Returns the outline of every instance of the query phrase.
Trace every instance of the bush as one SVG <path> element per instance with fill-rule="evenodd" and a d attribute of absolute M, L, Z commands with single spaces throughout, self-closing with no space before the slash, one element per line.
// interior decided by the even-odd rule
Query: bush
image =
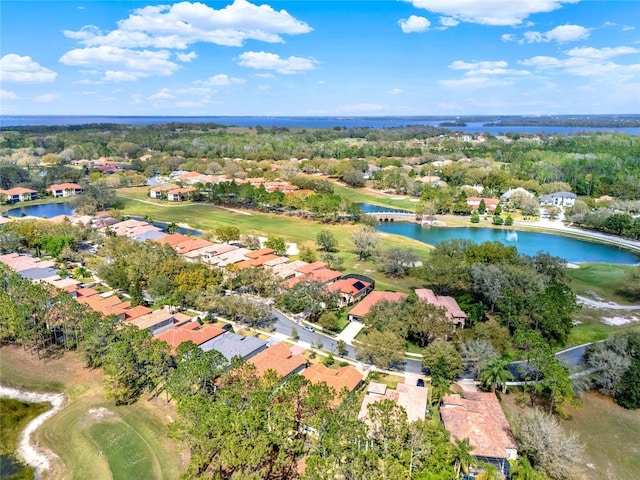
<path fill-rule="evenodd" d="M 502 225 L 504 224 L 504 220 L 501 216 L 497 215 L 496 214 L 493 218 L 493 224 L 496 225 Z"/>

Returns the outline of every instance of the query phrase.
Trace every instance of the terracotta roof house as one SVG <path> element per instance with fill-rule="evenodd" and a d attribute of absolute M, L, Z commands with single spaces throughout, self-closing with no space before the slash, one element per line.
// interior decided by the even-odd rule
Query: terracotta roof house
<path fill-rule="evenodd" d="M 234 357 L 238 356 L 248 360 L 262 351 L 267 347 L 267 343 L 255 337 L 245 337 L 232 333 L 227 333 L 213 339 L 212 342 L 208 342 L 206 348 L 201 348 L 206 351 L 211 350 L 215 350 L 221 353 L 227 360 L 231 361 Z"/>
<path fill-rule="evenodd" d="M 79 185 L 75 183 L 64 183 L 62 184 L 55 184 L 50 186 L 47 190 L 54 197 L 69 197 L 82 194 L 84 189 Z"/>
<path fill-rule="evenodd" d="M 149 194 L 150 198 L 159 199 L 165 199 L 169 191 L 174 190 L 172 189 L 178 188 L 174 185 L 164 185 L 162 186 L 158 186 L 154 187 L 149 190 Z"/>
<path fill-rule="evenodd" d="M 157 335 L 172 327 L 174 323 L 174 315 L 167 309 L 163 308 L 141 316 L 134 318 L 127 319 L 127 322 L 138 327 L 140 329 L 148 329 L 155 335 Z"/>
<path fill-rule="evenodd" d="M 509 476 L 509 460 L 517 459 L 517 445 L 505 415 L 495 393 L 465 392 L 464 398 L 457 394 L 444 395 L 440 414 L 445 427 L 451 434 L 453 438 L 459 440 L 468 439 L 472 449 L 471 454 L 483 462 L 494 464 L 504 476 Z"/>
<path fill-rule="evenodd" d="M 295 270 L 296 276 L 305 275 L 310 273 L 315 270 L 327 267 L 327 263 L 321 261 L 317 261 L 312 263 L 305 263 L 305 265 L 301 266 Z"/>
<path fill-rule="evenodd" d="M 284 281 L 282 285 L 286 288 L 291 288 L 301 282 L 313 282 L 325 285 L 331 284 L 336 281 L 342 276 L 342 272 L 328 269 L 326 268 L 319 268 L 304 275 L 296 276 L 290 278 Z"/>
<path fill-rule="evenodd" d="M 287 344 L 280 342 L 269 347 L 257 354 L 248 361 L 256 367 L 256 371 L 261 377 L 267 370 L 273 370 L 279 377 L 286 378 L 291 375 L 301 372 L 307 365 L 305 358 L 300 354 L 293 354 L 290 348 Z"/>
<path fill-rule="evenodd" d="M 295 261 L 287 263 L 280 264 L 275 266 L 271 269 L 274 274 L 280 277 L 284 280 L 294 277 L 297 273 L 297 270 L 308 263 L 300 260 L 295 260 Z"/>
<path fill-rule="evenodd" d="M 540 198 L 540 204 L 543 206 L 555 206 L 570 207 L 574 205 L 577 197 L 576 194 L 569 192 L 555 192 L 555 193 L 544 195 Z"/>
<path fill-rule="evenodd" d="M 313 364 L 302 372 L 302 376 L 314 384 L 325 382 L 330 387 L 334 389 L 338 395 L 345 388 L 350 392 L 361 386 L 363 379 L 363 375 L 354 367 L 350 365 L 342 367 L 336 370 L 327 367 L 321 364 Z"/>
<path fill-rule="evenodd" d="M 199 326 L 198 322 L 191 322 L 188 324 L 168 329 L 157 335 L 157 339 L 166 342 L 171 348 L 171 355 L 175 354 L 177 349 L 180 344 L 188 341 L 192 342 L 204 350 L 208 349 L 208 344 L 215 338 L 226 333 L 223 329 L 210 325 Z"/>
<path fill-rule="evenodd" d="M 20 187 L 16 187 L 6 190 L 0 190 L 0 194 L 3 194 L 7 197 L 6 202 L 9 203 L 13 203 L 21 201 L 28 201 L 37 199 L 38 197 L 37 191 L 31 189 Z"/>
<path fill-rule="evenodd" d="M 350 321 L 362 321 L 362 319 L 376 303 L 383 301 L 396 302 L 404 301 L 409 296 L 406 294 L 398 292 L 374 291 L 368 295 L 349 311 L 348 317 Z"/>
<path fill-rule="evenodd" d="M 157 243 L 166 244 L 170 245 L 174 249 L 179 244 L 190 240 L 192 238 L 184 234 L 176 233 L 172 233 L 174 234 L 169 234 L 162 238 L 157 240 Z"/>
<path fill-rule="evenodd" d="M 246 254 L 245 255 L 246 258 L 251 259 L 255 259 L 265 255 L 270 255 L 275 253 L 275 250 L 274 250 L 270 248 L 262 248 L 257 250 L 251 251 Z"/>
<path fill-rule="evenodd" d="M 9 253 L 11 254 L 0 255 L 0 262 L 5 263 L 10 268 L 16 272 L 20 273 L 21 271 L 37 268 L 53 268 L 55 265 L 55 261 L 51 260 L 42 260 L 39 258 L 35 258 L 28 255 L 20 255 L 16 253 Z"/>
<path fill-rule="evenodd" d="M 500 199 L 494 198 L 469 197 L 468 197 L 467 200 L 467 205 L 474 209 L 478 209 L 481 202 L 484 201 L 486 209 L 489 211 L 495 211 L 497 206 L 500 202 Z"/>
<path fill-rule="evenodd" d="M 245 254 L 251 251 L 245 248 L 236 248 L 236 249 L 225 253 L 218 256 L 217 265 L 224 267 L 230 264 L 234 264 L 246 260 Z"/>
<path fill-rule="evenodd" d="M 437 296 L 431 289 L 416 289 L 415 292 L 419 299 L 427 302 L 430 304 L 444 309 L 447 319 L 457 328 L 462 328 L 464 327 L 467 316 L 460 308 L 455 299 L 449 296 Z"/>
<path fill-rule="evenodd" d="M 167 193 L 167 201 L 175 201 L 179 202 L 187 200 L 191 198 L 191 195 L 197 190 L 193 187 L 188 187 L 184 188 L 177 188 L 172 190 Z"/>
<path fill-rule="evenodd" d="M 370 404 L 387 399 L 392 401 L 403 408 L 407 414 L 407 421 L 412 422 L 425 419 L 427 409 L 428 395 L 428 389 L 425 387 L 420 387 L 413 385 L 398 383 L 396 390 L 390 389 L 384 384 L 374 382 L 370 382 L 365 396 L 362 403 L 358 418 L 359 419 L 368 423 L 368 408 Z"/>
<path fill-rule="evenodd" d="M 355 277 L 344 277 L 331 284 L 327 288 L 328 291 L 337 292 L 339 296 L 338 300 L 339 306 L 344 306 L 351 305 L 365 296 L 373 290 L 373 282 L 369 282 Z"/>
<path fill-rule="evenodd" d="M 130 219 L 125 221 L 119 222 L 104 228 L 100 230 L 104 233 L 108 227 L 116 236 L 126 236 L 130 238 L 137 236 L 150 231 L 161 231 L 161 229 L 144 221 L 138 220 Z"/>
<path fill-rule="evenodd" d="M 177 254 L 182 255 L 190 252 L 196 250 L 203 248 L 212 246 L 213 243 L 203 239 L 187 237 L 187 240 L 178 244 L 174 246 L 174 250 L 175 250 Z"/>

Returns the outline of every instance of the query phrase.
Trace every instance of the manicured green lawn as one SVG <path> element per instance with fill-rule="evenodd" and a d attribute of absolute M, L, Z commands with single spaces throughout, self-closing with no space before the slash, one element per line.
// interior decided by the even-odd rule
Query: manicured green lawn
<path fill-rule="evenodd" d="M 126 423 L 114 422 L 101 422 L 93 425 L 88 429 L 87 433 L 96 445 L 100 455 L 106 458 L 114 480 L 126 480 L 134 478 L 159 478 L 161 474 L 159 463 L 153 451 L 141 436 Z"/>
<path fill-rule="evenodd" d="M 575 294 L 592 297 L 596 296 L 605 301 L 611 301 L 619 303 L 629 303 L 629 301 L 615 291 L 623 285 L 626 273 L 632 269 L 632 266 L 613 264 L 583 264 L 577 269 L 568 269 L 567 274 L 571 280 L 570 285 Z"/>
<path fill-rule="evenodd" d="M 204 204 L 187 202 L 178 204 L 152 200 L 147 197 L 148 187 L 136 187 L 118 190 L 118 194 L 123 200 L 124 206 L 123 215 L 146 216 L 154 220 L 187 224 L 193 228 L 205 231 L 211 231 L 220 226 L 234 226 L 240 229 L 241 233 L 265 236 L 279 236 L 290 242 L 295 242 L 300 247 L 305 245 L 314 248 L 318 233 L 322 230 L 329 230 L 338 242 L 338 255 L 344 259 L 344 272 L 356 272 L 371 276 L 375 281 L 379 290 L 409 291 L 422 286 L 418 280 L 409 277 L 391 278 L 379 271 L 373 260 L 359 261 L 353 251 L 353 245 L 351 241 L 351 234 L 357 226 L 350 224 L 325 224 L 290 216 L 248 211 L 251 215 L 246 215 Z M 382 248 L 397 246 L 413 248 L 419 255 L 422 261 L 427 261 L 431 248 L 423 243 L 400 236 L 381 234 Z"/>
<path fill-rule="evenodd" d="M 608 325 L 602 321 L 603 312 L 599 310 L 584 307 L 574 316 L 574 320 L 581 322 L 572 328 L 566 344 L 564 348 L 585 344 L 605 339 L 615 334 L 633 331 L 640 331 L 640 323 L 636 322 L 631 322 L 620 326 Z"/>
<path fill-rule="evenodd" d="M 41 391 L 45 390 L 64 391 L 69 400 L 62 410 L 48 420 L 36 431 L 34 438 L 38 443 L 52 450 L 59 458 L 47 475 L 47 479 L 79 480 L 116 478 L 127 479 L 147 478 L 172 480 L 179 477 L 185 467 L 180 454 L 180 445 L 167 437 L 167 425 L 170 418 L 175 417 L 173 406 L 160 399 L 152 404 L 147 400 L 148 394 L 133 405 L 117 407 L 105 399 L 103 387 L 103 376 L 100 370 L 86 370 L 77 355 L 72 353 L 44 362 L 20 348 L 5 346 L 0 348 L 1 380 L 4 384 Z"/>

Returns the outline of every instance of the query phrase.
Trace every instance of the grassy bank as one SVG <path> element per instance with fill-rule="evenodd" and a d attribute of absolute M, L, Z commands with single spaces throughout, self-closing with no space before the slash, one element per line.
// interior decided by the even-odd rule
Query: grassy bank
<path fill-rule="evenodd" d="M 20 348 L 5 346 L 0 349 L 0 362 L 2 366 L 0 381 L 4 384 L 16 387 L 41 391 L 53 390 L 66 392 L 69 400 L 66 406 L 57 414 L 45 422 L 35 435 L 35 440 L 53 451 L 59 458 L 46 478 L 55 479 L 120 478 L 156 478 L 171 479 L 178 478 L 184 467 L 177 443 L 167 438 L 167 425 L 174 414 L 172 406 L 160 399 L 150 400 L 145 398 L 131 406 L 117 406 L 105 399 L 102 384 L 103 377 L 100 371 L 85 369 L 76 354 L 70 353 L 45 363 Z"/>
<path fill-rule="evenodd" d="M 611 399 L 596 392 L 588 392 L 582 399 L 582 404 L 571 411 L 571 418 L 560 422 L 566 432 L 576 432 L 584 446 L 584 454 L 582 473 L 578 478 L 585 480 L 620 479 L 636 479 L 640 470 L 640 446 L 637 441 L 637 435 L 640 430 L 640 416 L 637 411 L 630 411 L 616 405 Z M 524 396 L 514 391 L 502 396 L 501 404 L 511 424 L 517 416 L 523 415 L 530 409 L 526 400 L 518 402 L 517 399 Z"/>
<path fill-rule="evenodd" d="M 567 269 L 567 274 L 571 281 L 571 289 L 578 295 L 601 299 L 607 302 L 613 302 L 623 304 L 632 304 L 629 299 L 617 292 L 624 284 L 626 274 L 634 268 L 633 266 L 614 264 L 582 264 L 579 269 Z"/>
<path fill-rule="evenodd" d="M 12 473 L 0 471 L 4 478 L 14 479 L 18 480 L 34 478 L 34 470 L 30 467 L 21 465 L 16 461 L 14 461 L 20 434 L 30 421 L 46 411 L 51 407 L 45 403 L 29 403 L 17 400 L 5 398 L 0 398 L 0 455 L 4 455 L 10 457 L 13 464 L 3 467 L 9 469 Z"/>
<path fill-rule="evenodd" d="M 304 246 L 315 248 L 315 241 L 320 230 L 328 230 L 333 234 L 338 243 L 339 256 L 344 259 L 343 271 L 363 273 L 375 279 L 379 289 L 387 289 L 407 291 L 421 286 L 415 278 L 389 278 L 380 272 L 373 261 L 359 261 L 353 250 L 351 235 L 356 227 L 350 224 L 325 224 L 290 216 L 248 211 L 249 215 L 232 211 L 201 203 L 184 203 L 176 204 L 149 199 L 147 195 L 148 187 L 137 187 L 118 190 L 118 195 L 123 199 L 124 207 L 123 214 L 138 216 L 148 216 L 154 220 L 187 224 L 193 228 L 205 231 L 210 231 L 221 226 L 234 226 L 240 229 L 241 233 L 263 236 L 279 236 L 290 242 L 296 242 L 299 247 Z M 403 237 L 385 234 L 381 234 L 383 249 L 392 246 L 410 247 L 418 253 L 424 262 L 428 259 L 430 247 L 421 242 Z"/>

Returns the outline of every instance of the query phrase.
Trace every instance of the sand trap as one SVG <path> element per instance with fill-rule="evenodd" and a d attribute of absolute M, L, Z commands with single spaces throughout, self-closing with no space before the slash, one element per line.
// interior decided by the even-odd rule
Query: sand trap
<path fill-rule="evenodd" d="M 603 317 L 602 320 L 604 324 L 615 326 L 619 326 L 627 324 L 638 321 L 638 318 L 634 317 L 625 318 L 623 317 Z"/>

